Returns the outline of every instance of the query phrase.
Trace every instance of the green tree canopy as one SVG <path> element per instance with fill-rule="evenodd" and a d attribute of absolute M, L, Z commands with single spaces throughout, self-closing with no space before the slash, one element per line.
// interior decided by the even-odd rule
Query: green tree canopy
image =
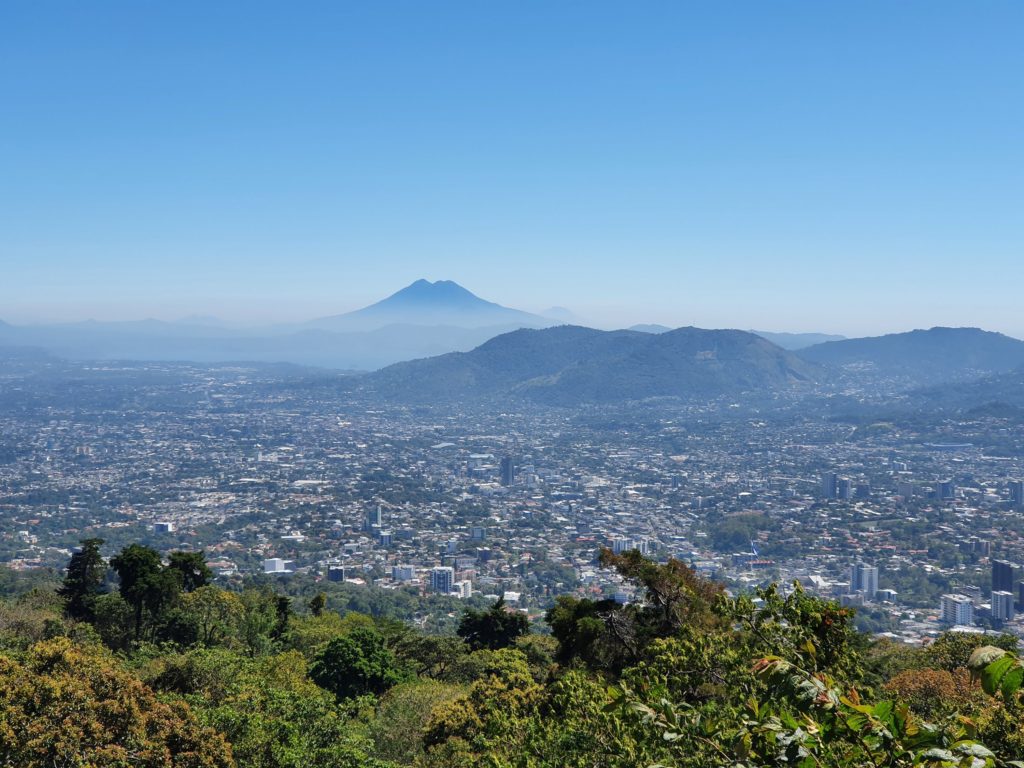
<path fill-rule="evenodd" d="M 159 553 L 145 545 L 133 544 L 126 547 L 110 561 L 111 567 L 117 572 L 120 582 L 119 590 L 122 597 L 133 608 L 135 639 L 141 638 L 144 622 L 144 616 L 147 611 L 154 620 L 158 620 L 162 612 L 175 598 L 180 590 L 177 572 L 163 567 Z"/>
<path fill-rule="evenodd" d="M 507 610 L 503 598 L 499 598 L 488 610 L 468 610 L 464 613 L 456 633 L 474 650 L 487 649 L 496 650 L 513 645 L 519 637 L 529 633 L 529 621 L 523 613 Z"/>
<path fill-rule="evenodd" d="M 82 621 L 91 621 L 94 617 L 93 611 L 95 598 L 102 593 L 107 567 L 99 551 L 104 540 L 97 538 L 90 538 L 81 541 L 81 549 L 72 555 L 62 586 L 58 589 L 58 594 L 65 600 L 67 614 L 72 618 Z"/>
<path fill-rule="evenodd" d="M 53 768 L 57 766 L 95 766 L 153 768 L 234 768 L 231 750 L 221 734 L 199 725 L 189 707 L 181 703 L 161 703 L 154 692 L 98 650 L 77 647 L 64 637 L 35 645 L 22 662 L 0 655 L 0 763 L 21 768 Z"/>
<path fill-rule="evenodd" d="M 181 588 L 184 592 L 189 593 L 208 584 L 213 579 L 213 574 L 206 562 L 205 553 L 201 552 L 179 552 L 170 552 L 168 567 L 171 571 L 179 575 Z"/>
<path fill-rule="evenodd" d="M 368 627 L 357 627 L 348 634 L 330 641 L 316 657 L 310 669 L 310 678 L 323 688 L 333 693 L 340 700 L 367 694 L 379 695 L 407 677 L 406 672 L 399 665 L 394 655 L 387 647 L 380 633 Z"/>

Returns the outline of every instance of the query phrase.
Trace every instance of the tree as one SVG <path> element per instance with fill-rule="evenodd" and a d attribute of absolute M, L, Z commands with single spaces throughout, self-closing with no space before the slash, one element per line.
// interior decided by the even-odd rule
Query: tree
<path fill-rule="evenodd" d="M 99 596 L 94 603 L 94 619 L 92 625 L 104 644 L 114 650 L 127 650 L 131 644 L 133 613 L 131 606 L 117 593 L 110 593 Z"/>
<path fill-rule="evenodd" d="M 199 725 L 189 707 L 182 703 L 163 703 L 152 691 L 99 650 L 76 647 L 65 637 L 34 645 L 22 661 L 0 655 L 0 764 L 28 768 L 52 768 L 56 766 L 129 766 L 145 768 L 234 768 L 231 750 L 221 734 Z"/>
<path fill-rule="evenodd" d="M 711 628 L 719 624 L 720 620 L 712 609 L 724 591 L 722 585 L 703 578 L 681 561 L 671 558 L 664 564 L 657 563 L 645 557 L 636 549 L 616 555 L 606 548 L 600 552 L 600 564 L 605 567 L 612 567 L 624 578 L 643 589 L 644 597 L 643 605 L 630 606 L 637 621 L 637 629 L 642 642 L 659 637 L 669 637 L 684 625 Z"/>
<path fill-rule="evenodd" d="M 620 626 L 625 630 L 630 628 L 614 614 L 621 612 L 622 606 L 612 600 L 595 601 L 587 599 L 580 599 L 567 595 L 561 595 L 556 600 L 555 604 L 547 613 L 545 618 L 552 630 L 552 635 L 559 642 L 555 657 L 560 664 L 568 665 L 578 658 L 594 670 L 621 669 L 626 659 L 636 656 L 637 648 L 631 632 L 616 632 L 611 627 Z"/>
<path fill-rule="evenodd" d="M 271 635 L 275 640 L 279 640 L 287 633 L 293 613 L 290 598 L 283 595 L 277 595 L 275 606 L 276 614 L 276 621 Z"/>
<path fill-rule="evenodd" d="M 543 689 L 534 681 L 525 658 L 520 652 L 507 648 L 492 653 L 482 678 L 473 683 L 466 695 L 448 704 L 435 708 L 424 734 L 424 745 L 428 752 L 427 765 L 449 768 L 476 765 L 511 765 L 511 757 L 520 753 L 528 730 L 531 715 L 542 701 Z"/>
<path fill-rule="evenodd" d="M 208 584 L 213 579 L 213 574 L 206 562 L 205 553 L 201 552 L 172 552 L 169 556 L 168 568 L 180 576 L 181 589 L 186 593 L 190 593 Z"/>
<path fill-rule="evenodd" d="M 649 560 L 634 549 L 617 556 L 605 548 L 600 554 L 601 565 L 615 569 L 624 578 L 642 590 L 642 599 L 623 607 L 611 600 L 594 601 L 561 595 L 546 617 L 559 644 L 556 658 L 565 665 L 578 657 L 594 669 L 617 672 L 641 660 L 647 647 L 655 640 L 674 636 L 684 627 L 708 631 L 717 630 L 724 622 L 715 609 L 723 592 L 722 586 L 701 577 L 684 563 L 674 559 L 662 564 Z"/>
<path fill-rule="evenodd" d="M 141 637 L 143 626 L 144 612 L 148 611 L 153 618 L 158 621 L 164 608 L 174 600 L 180 589 L 177 574 L 169 569 L 165 569 L 162 565 L 159 553 L 149 547 L 137 544 L 133 544 L 126 547 L 109 562 L 117 573 L 120 581 L 120 593 L 126 602 L 132 607 L 134 616 L 134 632 L 136 641 Z"/>
<path fill-rule="evenodd" d="M 182 610 L 195 624 L 198 642 L 206 646 L 218 645 L 233 637 L 237 626 L 244 612 L 243 604 L 237 594 L 210 585 L 200 587 L 182 598 Z"/>
<path fill-rule="evenodd" d="M 188 700 L 200 722 L 224 734 L 230 742 L 235 761 L 245 768 L 388 768 L 369 757 L 371 742 L 363 731 L 336 702 L 333 695 L 314 684 L 308 677 L 306 660 L 300 653 L 293 651 L 256 658 L 223 648 L 194 648 L 184 653 L 162 659 L 152 667 L 151 686 L 165 694 L 183 696 Z"/>
<path fill-rule="evenodd" d="M 319 592 L 310 599 L 308 605 L 311 612 L 314 617 L 320 617 L 323 613 L 326 607 L 327 598 L 325 592 Z"/>
<path fill-rule="evenodd" d="M 488 610 L 482 611 L 470 609 L 465 612 L 456 632 L 473 650 L 487 649 L 496 650 L 513 645 L 519 637 L 529 633 L 529 621 L 524 614 L 507 610 L 503 598 L 499 598 Z"/>
<path fill-rule="evenodd" d="M 375 629 L 356 627 L 347 635 L 330 641 L 316 657 L 310 669 L 310 678 L 318 685 L 334 694 L 338 700 L 369 694 L 379 695 L 405 678 L 406 674 L 385 644 L 382 636 Z"/>
<path fill-rule="evenodd" d="M 972 682 L 966 669 L 961 668 L 952 672 L 942 669 L 922 669 L 906 670 L 898 674 L 884 685 L 883 689 L 900 701 L 907 703 L 915 713 L 926 718 L 936 717 L 952 710 L 963 710 L 974 702 L 975 698 L 980 694 L 980 689 Z"/>
<path fill-rule="evenodd" d="M 95 598 L 103 592 L 103 583 L 107 570 L 107 566 L 102 557 L 99 550 L 104 541 L 98 538 L 82 539 L 80 550 L 72 555 L 63 583 L 57 593 L 65 600 L 67 615 L 79 621 L 90 621 L 94 620 L 93 605 Z"/>
<path fill-rule="evenodd" d="M 283 646 L 300 651 L 305 657 L 312 659 L 329 641 L 349 633 L 356 626 L 374 627 L 374 621 L 368 616 L 354 612 L 349 612 L 342 616 L 332 611 L 318 616 L 310 616 L 294 617 L 289 623 L 289 630 L 282 639 Z"/>
<path fill-rule="evenodd" d="M 460 686 L 429 679 L 413 680 L 397 685 L 384 694 L 370 727 L 370 735 L 374 740 L 376 756 L 400 765 L 412 765 L 424 755 L 423 734 L 434 709 L 440 705 L 451 703 L 465 693 L 465 689 Z"/>

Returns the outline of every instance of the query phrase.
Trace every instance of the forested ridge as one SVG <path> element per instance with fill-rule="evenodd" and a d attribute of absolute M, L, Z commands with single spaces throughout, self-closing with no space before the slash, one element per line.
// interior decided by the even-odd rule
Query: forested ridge
<path fill-rule="evenodd" d="M 564 594 L 537 626 L 501 603 L 462 612 L 456 636 L 426 634 L 394 619 L 331 610 L 322 591 L 297 599 L 262 585 L 228 590 L 214 584 L 202 553 L 174 552 L 165 559 L 148 547 L 132 544 L 106 561 L 100 554 L 101 540 L 89 538 L 74 555 L 60 584 L 27 583 L 7 572 L 0 584 L 0 765 L 24 768 L 369 768 L 486 766 L 493 768 L 684 766 L 1024 766 L 1024 669 L 1013 637 L 948 634 L 919 649 L 871 639 L 853 630 L 853 610 L 805 594 L 797 585 L 733 597 L 677 560 L 656 564 L 634 551 L 619 556 L 603 551 L 600 561 L 637 587 L 642 599 L 628 605 Z"/>

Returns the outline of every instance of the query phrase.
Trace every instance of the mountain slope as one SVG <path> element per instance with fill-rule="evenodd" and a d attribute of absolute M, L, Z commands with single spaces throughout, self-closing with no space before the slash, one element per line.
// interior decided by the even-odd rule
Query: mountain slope
<path fill-rule="evenodd" d="M 975 328 L 935 328 L 875 337 L 842 340 L 820 344 L 799 351 L 800 357 L 812 362 L 837 366 L 859 366 L 879 374 L 904 377 L 915 382 L 925 383 L 965 380 L 989 374 L 1009 371 L 1024 365 L 1024 342 L 1004 335 Z"/>
<path fill-rule="evenodd" d="M 469 328 L 492 326 L 517 327 L 548 327 L 557 321 L 483 300 L 453 281 L 437 281 L 432 283 L 421 279 L 380 301 L 353 312 L 317 319 L 308 323 L 307 327 L 338 331 L 365 331 L 396 324 L 415 325 L 442 325 Z"/>
<path fill-rule="evenodd" d="M 828 342 L 845 340 L 844 336 L 819 333 L 768 332 L 752 330 L 750 332 L 760 336 L 785 349 L 792 351 L 803 349 L 811 346 Z"/>
<path fill-rule="evenodd" d="M 780 390 L 814 379 L 815 367 L 761 338 L 742 331 L 713 331 L 686 327 L 658 335 L 626 330 L 606 332 L 571 325 L 541 330 L 520 330 L 497 337 L 471 351 L 396 364 L 368 377 L 367 386 L 390 398 L 413 402 L 512 397 L 552 404 L 606 403 L 657 397 L 710 398 L 755 390 L 759 392 Z"/>

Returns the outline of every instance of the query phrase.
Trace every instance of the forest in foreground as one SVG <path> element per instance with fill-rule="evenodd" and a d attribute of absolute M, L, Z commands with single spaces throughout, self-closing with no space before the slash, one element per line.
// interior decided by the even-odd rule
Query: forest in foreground
<path fill-rule="evenodd" d="M 501 603 L 462 612 L 454 635 L 427 634 L 393 619 L 329 610 L 323 592 L 296 599 L 263 585 L 233 591 L 215 585 L 202 553 L 174 552 L 167 557 L 136 543 L 105 561 L 99 539 L 88 539 L 73 557 L 60 585 L 30 584 L 6 572 L 0 609 L 0 765 L 22 768 L 564 768 L 636 768 L 642 766 L 797 766 L 801 768 L 927 766 L 1024 766 L 1024 669 L 1014 637 L 949 633 L 920 648 L 873 640 L 853 630 L 853 611 L 792 588 L 769 587 L 753 595 L 731 596 L 678 561 L 654 562 L 633 551 L 618 556 L 603 550 L 600 562 L 636 586 L 642 598 L 629 605 L 571 595 L 560 596 L 539 626 Z"/>

